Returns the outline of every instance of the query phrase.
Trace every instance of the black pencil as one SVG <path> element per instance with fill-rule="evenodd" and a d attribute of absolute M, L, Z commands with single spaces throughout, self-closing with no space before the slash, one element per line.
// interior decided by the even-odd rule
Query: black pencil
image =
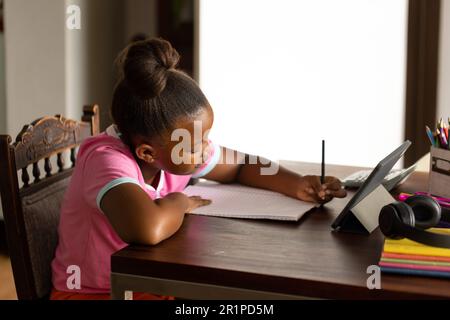
<path fill-rule="evenodd" d="M 325 182 L 325 140 L 322 140 L 322 155 L 321 172 L 321 179 L 320 177 L 321 184 L 324 184 Z"/>

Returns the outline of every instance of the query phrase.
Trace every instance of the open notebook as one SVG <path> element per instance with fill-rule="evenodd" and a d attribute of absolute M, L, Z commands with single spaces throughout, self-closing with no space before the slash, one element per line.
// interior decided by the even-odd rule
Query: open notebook
<path fill-rule="evenodd" d="M 317 206 L 316 204 L 305 202 L 291 198 L 275 192 L 243 186 L 235 184 L 219 184 L 208 182 L 200 182 L 197 184 L 186 188 L 184 193 L 190 196 L 197 195 L 213 201 L 210 205 L 197 208 L 189 213 L 196 214 L 214 216 L 238 218 L 286 220 L 295 221 L 299 220 L 306 212 Z"/>

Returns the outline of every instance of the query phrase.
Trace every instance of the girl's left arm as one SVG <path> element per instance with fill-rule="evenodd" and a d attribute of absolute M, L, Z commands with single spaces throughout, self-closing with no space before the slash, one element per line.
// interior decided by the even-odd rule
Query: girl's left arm
<path fill-rule="evenodd" d="M 324 184 L 320 184 L 320 177 L 311 175 L 303 176 L 296 173 L 282 166 L 263 158 L 247 155 L 221 146 L 221 155 L 218 164 L 203 178 L 223 183 L 240 183 L 244 185 L 276 191 L 291 197 L 306 201 L 322 203 L 328 202 L 334 197 L 346 197 L 346 191 L 342 188 L 341 183 L 336 177 L 326 176 Z"/>

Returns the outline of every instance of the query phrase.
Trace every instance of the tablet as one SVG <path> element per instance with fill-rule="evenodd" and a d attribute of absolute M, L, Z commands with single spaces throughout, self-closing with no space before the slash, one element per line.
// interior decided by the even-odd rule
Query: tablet
<path fill-rule="evenodd" d="M 344 221 L 352 214 L 351 209 L 359 203 L 363 199 L 381 184 L 386 176 L 397 162 L 404 154 L 411 144 L 411 142 L 407 140 L 401 145 L 377 164 L 368 177 L 352 198 L 350 200 L 332 224 L 332 228 L 338 230 Z"/>

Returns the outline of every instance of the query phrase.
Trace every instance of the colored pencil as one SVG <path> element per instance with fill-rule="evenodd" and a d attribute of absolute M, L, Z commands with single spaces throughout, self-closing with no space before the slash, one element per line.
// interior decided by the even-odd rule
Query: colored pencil
<path fill-rule="evenodd" d="M 426 132 L 428 137 L 430 141 L 432 146 L 435 146 L 436 145 L 434 136 L 431 130 L 427 125 L 426 127 Z"/>

